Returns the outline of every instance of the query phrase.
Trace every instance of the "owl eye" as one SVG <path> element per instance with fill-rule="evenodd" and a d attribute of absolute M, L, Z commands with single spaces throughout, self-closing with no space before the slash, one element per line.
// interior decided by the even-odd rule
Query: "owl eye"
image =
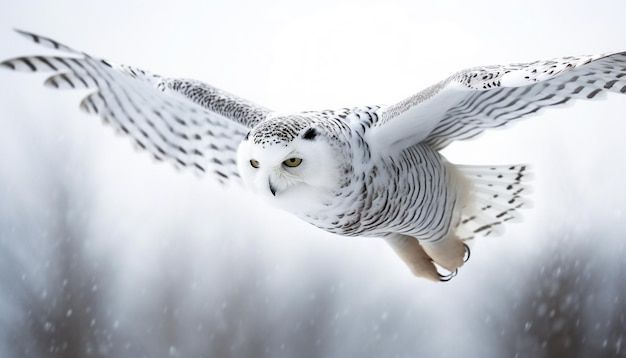
<path fill-rule="evenodd" d="M 249 160 L 250 164 L 253 168 L 258 168 L 260 167 L 260 163 L 256 160 L 254 159 Z"/>
<path fill-rule="evenodd" d="M 284 161 L 283 160 L 283 165 L 287 166 L 288 167 L 295 167 L 299 166 L 302 162 L 302 159 L 300 158 L 290 158 Z"/>

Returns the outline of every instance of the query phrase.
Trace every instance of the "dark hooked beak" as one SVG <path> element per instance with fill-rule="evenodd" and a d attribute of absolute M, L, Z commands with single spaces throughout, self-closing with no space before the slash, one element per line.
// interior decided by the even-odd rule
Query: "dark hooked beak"
<path fill-rule="evenodd" d="M 276 197 L 276 189 L 273 185 L 270 178 L 269 180 L 268 178 L 269 187 L 270 191 L 274 197 L 275 195 Z"/>

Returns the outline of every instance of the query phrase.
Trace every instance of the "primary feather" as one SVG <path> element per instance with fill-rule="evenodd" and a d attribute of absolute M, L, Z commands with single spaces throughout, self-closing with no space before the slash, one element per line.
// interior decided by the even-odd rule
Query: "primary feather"
<path fill-rule="evenodd" d="M 236 149 L 251 127 L 267 116 L 269 110 L 210 86 L 197 81 L 165 78 L 134 67 L 120 65 L 79 52 L 48 38 L 23 31 L 18 32 L 38 44 L 65 52 L 67 56 L 35 56 L 19 57 L 2 62 L 2 66 L 18 71 L 54 73 L 44 82 L 46 86 L 57 89 L 84 89 L 92 91 L 81 101 L 80 108 L 89 113 L 98 115 L 119 130 L 133 138 L 138 146 L 149 151 L 157 160 L 165 159 L 179 166 L 192 168 L 201 172 L 210 172 L 220 181 L 239 177 L 236 167 Z"/>
<path fill-rule="evenodd" d="M 456 73 L 447 79 L 381 111 L 381 120 L 377 122 L 371 134 L 372 141 L 382 148 L 402 148 L 424 141 L 437 149 L 442 149 L 452 141 L 472 138 L 487 129 L 503 126 L 537 112 L 543 108 L 562 105 L 574 99 L 591 99 L 598 98 L 607 92 L 626 93 L 626 51 L 613 54 L 575 57 L 571 56 L 550 60 L 499 66 L 478 67 Z"/>

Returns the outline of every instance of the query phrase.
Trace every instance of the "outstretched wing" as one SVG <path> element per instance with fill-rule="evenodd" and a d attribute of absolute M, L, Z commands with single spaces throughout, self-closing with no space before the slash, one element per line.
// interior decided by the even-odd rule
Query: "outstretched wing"
<path fill-rule="evenodd" d="M 573 99 L 594 99 L 609 92 L 626 93 L 626 51 L 607 55 L 571 57 L 502 66 L 479 67 L 459 72 L 445 80 L 395 105 L 382 109 L 379 119 L 370 132 L 370 141 L 380 149 L 401 149 L 425 141 L 439 150 L 453 141 L 471 138 L 487 129 L 506 125 L 516 120 L 535 113 L 546 107 L 562 105 Z"/>
<path fill-rule="evenodd" d="M 107 122 L 134 139 L 138 146 L 149 151 L 155 158 L 172 162 L 178 166 L 194 168 L 199 171 L 212 173 L 222 182 L 233 177 L 238 178 L 236 162 L 236 152 L 238 145 L 252 127 L 268 115 L 269 110 L 197 81 L 164 78 L 133 67 L 118 65 L 77 51 L 48 38 L 22 31 L 18 32 L 38 44 L 64 52 L 63 56 L 35 56 L 21 57 L 4 61 L 0 65 L 13 70 L 31 72 L 53 72 L 45 82 L 46 86 L 58 89 L 89 89 L 94 90 L 82 100 L 80 107 L 89 113 L 98 114 Z"/>

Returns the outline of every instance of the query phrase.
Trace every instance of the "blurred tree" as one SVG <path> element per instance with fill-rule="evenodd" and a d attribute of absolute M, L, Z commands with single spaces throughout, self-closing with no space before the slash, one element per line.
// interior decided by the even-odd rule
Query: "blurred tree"
<path fill-rule="evenodd" d="M 69 358 L 106 355 L 110 347 L 106 305 L 102 296 L 110 286 L 107 282 L 109 267 L 90 247 L 89 219 L 92 212 L 88 195 L 82 195 L 85 184 L 84 172 L 75 167 L 70 169 L 75 152 L 64 143 L 54 146 L 38 141 L 37 135 L 41 132 L 22 123 L 24 133 L 15 130 L 22 135 L 25 141 L 22 153 L 30 158 L 33 167 L 18 168 L 2 179 L 7 181 L 0 191 L 3 199 L 0 208 L 1 235 L 0 266 L 2 270 L 0 303 L 11 305 L 17 318 L 2 327 L 5 332 L 4 340 L 13 357 L 65 357 Z M 11 190 L 10 179 L 20 178 L 21 190 Z M 20 170 L 30 173 L 26 176 Z"/>
<path fill-rule="evenodd" d="M 506 321 L 500 322 L 504 331 L 499 334 L 504 351 L 515 357 L 621 357 L 626 356 L 626 352 L 622 346 L 626 327 L 624 319 L 626 308 L 624 297 L 626 286 L 624 279 L 626 272 L 626 263 L 618 257 L 614 260 L 609 259 L 605 246 L 594 245 L 601 237 L 605 244 L 620 243 L 618 238 L 612 239 L 611 235 L 589 235 L 585 233 L 570 235 L 565 232 L 561 239 L 552 241 L 554 246 L 543 259 L 543 265 L 536 276 L 529 276 L 521 287 L 519 297 L 514 298 L 513 311 Z"/>

